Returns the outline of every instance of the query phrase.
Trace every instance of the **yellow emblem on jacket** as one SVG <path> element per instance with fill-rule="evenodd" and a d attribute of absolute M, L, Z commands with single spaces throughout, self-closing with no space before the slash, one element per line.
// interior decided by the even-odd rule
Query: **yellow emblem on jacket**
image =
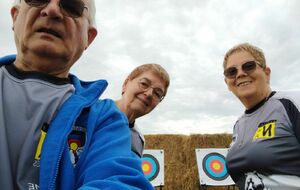
<path fill-rule="evenodd" d="M 253 138 L 253 140 L 255 140 L 261 138 L 273 138 L 275 135 L 275 129 L 276 125 L 275 124 L 275 120 L 272 120 L 261 124 L 260 125 L 257 130 Z"/>

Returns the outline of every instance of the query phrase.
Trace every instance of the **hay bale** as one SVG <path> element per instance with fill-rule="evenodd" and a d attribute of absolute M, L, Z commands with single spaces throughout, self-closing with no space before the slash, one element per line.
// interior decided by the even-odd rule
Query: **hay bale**
<path fill-rule="evenodd" d="M 183 135 L 145 135 L 146 143 L 146 149 L 163 149 L 165 157 L 165 179 L 164 177 L 165 184 L 162 190 L 195 190 L 199 189 L 200 184 L 199 182 L 195 150 L 197 148 L 224 148 L 229 147 L 231 140 L 231 134 L 201 135 L 203 134 L 193 134 L 189 136 Z M 217 190 L 228 189 L 228 187 L 209 187 L 206 189 Z"/>

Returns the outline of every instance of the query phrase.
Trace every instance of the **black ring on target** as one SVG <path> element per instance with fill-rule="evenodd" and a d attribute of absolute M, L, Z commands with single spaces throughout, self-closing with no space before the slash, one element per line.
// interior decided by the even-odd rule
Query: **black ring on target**
<path fill-rule="evenodd" d="M 229 175 L 227 171 L 225 158 L 222 154 L 216 153 L 208 153 L 204 158 L 202 162 L 202 166 L 204 171 L 206 175 L 214 180 L 219 181 L 221 181 L 227 178 Z"/>
<path fill-rule="evenodd" d="M 157 177 L 160 170 L 160 168 L 158 160 L 152 155 L 148 154 L 144 154 L 142 158 L 142 165 L 143 171 L 146 177 L 149 181 L 151 181 Z M 147 169 L 149 170 L 145 171 L 144 170 L 145 164 L 147 165 Z"/>

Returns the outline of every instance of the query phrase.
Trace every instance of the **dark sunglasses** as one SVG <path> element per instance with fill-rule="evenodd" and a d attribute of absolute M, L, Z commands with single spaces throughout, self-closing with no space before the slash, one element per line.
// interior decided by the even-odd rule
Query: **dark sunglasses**
<path fill-rule="evenodd" d="M 245 63 L 241 65 L 241 67 L 243 71 L 244 72 L 248 74 L 252 73 L 256 68 L 256 65 L 258 65 L 263 68 L 264 68 L 261 64 L 255 61 L 249 61 Z M 230 67 L 224 70 L 224 76 L 227 78 L 231 79 L 235 78 L 238 72 L 238 71 L 237 67 Z"/>
<path fill-rule="evenodd" d="M 82 0 L 60 0 L 59 3 L 59 5 L 63 14 L 66 16 L 68 16 L 74 18 L 81 17 L 85 8 L 88 9 L 88 8 L 84 3 Z M 25 0 L 26 4 L 33 7 L 39 7 L 39 8 L 47 6 L 50 2 L 52 0 Z"/>

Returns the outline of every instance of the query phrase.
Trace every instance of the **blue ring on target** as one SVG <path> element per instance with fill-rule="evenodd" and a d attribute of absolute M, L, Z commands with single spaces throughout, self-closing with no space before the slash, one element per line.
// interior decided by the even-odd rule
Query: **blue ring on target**
<path fill-rule="evenodd" d="M 227 171 L 225 158 L 222 154 L 216 153 L 210 153 L 205 156 L 202 162 L 202 166 L 204 171 L 206 175 L 214 180 L 219 181 L 221 181 L 227 178 L 229 175 Z M 220 164 L 222 170 L 218 171 L 216 171 L 210 166 L 215 162 L 219 164 Z"/>
<path fill-rule="evenodd" d="M 150 181 L 151 181 L 157 177 L 159 173 L 160 169 L 159 163 L 157 159 L 152 155 L 148 154 L 144 154 L 142 158 L 142 166 L 144 162 L 147 162 L 151 164 L 152 171 L 151 169 L 150 173 L 146 172 L 149 174 L 145 174 L 146 178 Z"/>

